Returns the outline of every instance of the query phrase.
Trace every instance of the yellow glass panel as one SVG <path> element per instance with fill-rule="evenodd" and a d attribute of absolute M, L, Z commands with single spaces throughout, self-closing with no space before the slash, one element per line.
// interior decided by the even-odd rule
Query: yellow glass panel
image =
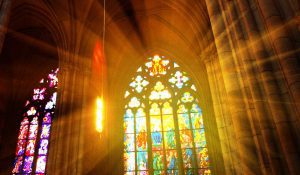
<path fill-rule="evenodd" d="M 164 103 L 162 111 L 163 114 L 172 114 L 172 107 L 171 107 L 169 102 L 165 102 L 167 103 Z"/>
<path fill-rule="evenodd" d="M 160 131 L 162 131 L 161 118 L 161 116 L 151 116 L 150 118 L 151 132 Z"/>
<path fill-rule="evenodd" d="M 163 123 L 164 131 L 168 131 L 175 130 L 174 123 L 173 115 L 163 115 Z"/>
<path fill-rule="evenodd" d="M 160 109 L 157 103 L 153 103 L 151 106 L 150 113 L 150 115 L 160 115 Z"/>

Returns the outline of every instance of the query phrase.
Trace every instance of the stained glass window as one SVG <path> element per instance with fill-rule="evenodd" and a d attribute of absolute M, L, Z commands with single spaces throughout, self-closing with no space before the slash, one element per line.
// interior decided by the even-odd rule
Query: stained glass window
<path fill-rule="evenodd" d="M 201 108 L 198 106 L 197 90 L 191 79 L 188 77 L 187 73 L 182 70 L 179 65 L 161 56 L 156 56 L 149 58 L 145 64 L 138 68 L 135 77 L 133 77 L 124 96 L 127 102 L 125 106 L 124 125 L 124 174 L 141 174 L 146 175 L 175 174 L 185 174 L 190 175 L 194 174 L 211 175 L 211 169 L 206 140 Z"/>
<path fill-rule="evenodd" d="M 51 126 L 54 115 L 56 102 L 57 92 L 57 85 L 58 81 L 57 74 L 59 69 L 55 69 L 46 77 L 40 81 L 36 88 L 33 89 L 33 95 L 26 101 L 24 109 L 23 118 L 20 125 L 14 164 L 12 174 L 26 175 L 31 174 L 37 174 L 41 175 L 46 174 L 46 166 L 49 147 L 50 135 Z"/>

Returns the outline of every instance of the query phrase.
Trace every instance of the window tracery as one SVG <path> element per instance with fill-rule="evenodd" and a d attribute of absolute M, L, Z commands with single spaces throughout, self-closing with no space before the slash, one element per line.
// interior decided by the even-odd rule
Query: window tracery
<path fill-rule="evenodd" d="M 137 70 L 135 78 L 134 76 L 125 95 L 127 102 L 125 106 L 124 125 L 124 174 L 179 174 L 179 172 L 184 172 L 184 174 L 200 174 L 211 175 L 211 170 L 201 109 L 198 105 L 198 100 L 195 95 L 197 89 L 188 76 L 186 72 L 182 71 L 179 65 L 160 56 L 156 55 Z"/>

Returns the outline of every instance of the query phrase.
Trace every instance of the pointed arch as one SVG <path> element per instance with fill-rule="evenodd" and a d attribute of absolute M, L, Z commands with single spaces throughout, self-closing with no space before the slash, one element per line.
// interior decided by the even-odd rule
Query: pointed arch
<path fill-rule="evenodd" d="M 150 57 L 146 63 L 137 69 L 136 74 L 132 79 L 125 94 L 126 103 L 125 107 L 124 124 L 124 174 L 179 174 L 179 172 L 186 174 L 211 174 L 211 170 L 201 109 L 198 104 L 198 100 L 196 95 L 197 90 L 193 82 L 177 63 L 171 61 L 162 56 L 155 55 L 154 57 Z"/>

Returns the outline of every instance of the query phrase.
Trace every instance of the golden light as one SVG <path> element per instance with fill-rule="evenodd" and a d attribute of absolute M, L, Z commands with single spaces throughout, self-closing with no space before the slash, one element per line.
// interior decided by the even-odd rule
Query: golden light
<path fill-rule="evenodd" d="M 101 98 L 99 97 L 97 97 L 96 102 L 96 130 L 100 133 L 102 133 L 103 129 L 103 102 Z"/>

